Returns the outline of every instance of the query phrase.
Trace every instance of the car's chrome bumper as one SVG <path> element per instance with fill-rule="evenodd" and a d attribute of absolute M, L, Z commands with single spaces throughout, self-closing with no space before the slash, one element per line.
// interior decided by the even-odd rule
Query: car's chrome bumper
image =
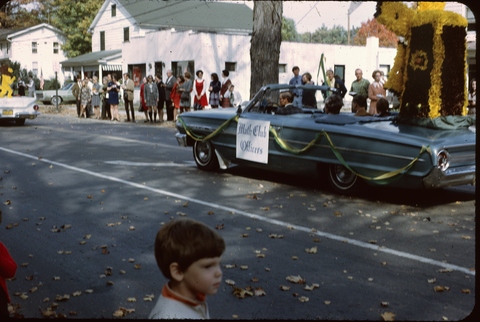
<path fill-rule="evenodd" d="M 423 179 L 424 186 L 427 188 L 440 188 L 452 186 L 467 185 L 469 184 L 474 185 L 476 184 L 476 173 L 475 175 L 476 166 L 474 165 L 465 167 L 448 169 L 447 171 L 441 171 L 440 169 L 436 168 L 427 176 Z"/>
<path fill-rule="evenodd" d="M 0 112 L 0 119 L 34 119 L 42 113 L 38 112 L 33 112 L 35 113 L 27 112 L 16 112 L 11 115 L 2 115 Z"/>
<path fill-rule="evenodd" d="M 177 132 L 176 135 L 175 134 L 179 146 L 187 147 L 187 136 L 188 135 Z"/>

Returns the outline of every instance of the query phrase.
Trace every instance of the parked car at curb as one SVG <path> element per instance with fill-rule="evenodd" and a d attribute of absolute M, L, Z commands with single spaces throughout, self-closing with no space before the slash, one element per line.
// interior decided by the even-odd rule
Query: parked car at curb
<path fill-rule="evenodd" d="M 50 104 L 55 105 L 59 105 L 64 102 L 75 102 L 76 100 L 72 93 L 72 87 L 74 82 L 65 84 L 62 88 L 58 89 L 58 94 L 56 90 L 36 90 L 36 99 L 46 104 Z"/>
<path fill-rule="evenodd" d="M 39 110 L 39 106 L 35 103 L 36 99 L 32 97 L 12 97 L 10 98 L 4 97 L 0 99 L 0 121 L 14 121 L 18 125 L 24 125 L 27 118 L 28 119 L 34 119 L 41 114 L 38 110 Z"/>
<path fill-rule="evenodd" d="M 305 167 L 317 169 L 321 177 L 328 181 L 335 192 L 347 194 L 357 191 L 365 184 L 419 189 L 428 188 L 439 188 L 460 185 L 475 184 L 475 152 L 476 140 L 474 118 L 464 118 L 473 125 L 452 129 L 439 129 L 397 122 L 398 115 L 383 117 L 365 116 L 357 117 L 350 113 L 342 113 L 338 115 L 325 114 L 317 109 L 303 109 L 304 113 L 288 115 L 275 115 L 280 91 L 307 88 L 301 85 L 265 85 L 244 107 L 193 111 L 179 115 L 176 125 L 177 130 L 176 137 L 180 146 L 193 146 L 193 157 L 199 169 L 208 170 L 226 169 L 232 163 L 288 173 L 296 172 Z M 324 86 L 314 86 L 314 90 L 329 90 Z"/>

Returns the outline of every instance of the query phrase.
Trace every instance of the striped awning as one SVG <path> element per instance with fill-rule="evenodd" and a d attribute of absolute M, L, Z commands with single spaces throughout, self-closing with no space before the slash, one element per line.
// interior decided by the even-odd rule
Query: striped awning
<path fill-rule="evenodd" d="M 102 70 L 105 71 L 122 71 L 122 65 L 102 65 Z"/>

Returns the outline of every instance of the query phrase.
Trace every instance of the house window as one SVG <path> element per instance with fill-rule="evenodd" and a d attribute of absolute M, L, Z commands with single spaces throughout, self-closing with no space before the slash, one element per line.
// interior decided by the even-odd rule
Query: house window
<path fill-rule="evenodd" d="M 125 27 L 124 30 L 124 42 L 129 42 L 129 27 Z"/>
<path fill-rule="evenodd" d="M 229 71 L 230 72 L 235 72 L 236 70 L 236 62 L 225 62 L 225 70 Z"/>
<path fill-rule="evenodd" d="M 100 34 L 100 50 L 103 51 L 105 50 L 105 31 L 101 31 Z"/>
<path fill-rule="evenodd" d="M 279 64 L 279 73 L 284 73 L 288 72 L 286 70 L 286 64 Z"/>
<path fill-rule="evenodd" d="M 111 17 L 116 17 L 116 4 L 112 4 L 111 7 Z"/>
<path fill-rule="evenodd" d="M 53 42 L 53 52 L 54 54 L 58 54 L 59 52 L 59 43 L 57 42 Z"/>
<path fill-rule="evenodd" d="M 38 75 L 38 62 L 32 62 L 32 72 L 35 76 Z"/>
<path fill-rule="evenodd" d="M 32 54 L 37 54 L 37 42 L 32 42 Z"/>

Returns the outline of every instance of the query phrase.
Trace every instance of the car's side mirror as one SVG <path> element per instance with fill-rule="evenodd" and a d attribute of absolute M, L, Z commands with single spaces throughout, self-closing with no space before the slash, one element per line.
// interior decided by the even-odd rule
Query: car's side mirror
<path fill-rule="evenodd" d="M 238 115 L 242 113 L 242 109 L 241 105 L 239 105 L 236 112 Z"/>

